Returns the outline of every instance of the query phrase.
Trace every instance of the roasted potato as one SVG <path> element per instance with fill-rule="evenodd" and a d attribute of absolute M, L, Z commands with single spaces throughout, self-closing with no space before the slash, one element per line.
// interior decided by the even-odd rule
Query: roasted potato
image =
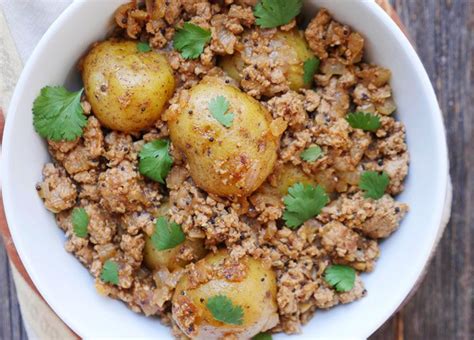
<path fill-rule="evenodd" d="M 217 78 L 211 77 L 205 79 L 188 91 L 183 91 L 178 100 L 178 104 L 167 112 L 164 117 L 168 122 L 171 139 L 174 145 L 184 153 L 188 161 L 192 178 L 199 187 L 210 193 L 225 196 L 243 197 L 248 195 L 258 188 L 271 172 L 276 160 L 280 134 L 275 127 L 276 123 L 268 112 L 258 101 L 234 87 Z M 211 102 L 219 98 L 227 102 L 228 106 L 227 114 L 233 113 L 234 117 L 230 126 L 226 127 L 214 117 L 209 108 Z"/>
<path fill-rule="evenodd" d="M 156 52 L 138 52 L 136 42 L 108 40 L 95 45 L 84 58 L 82 75 L 86 96 L 92 107 L 93 112 L 103 125 L 111 129 L 126 132 L 136 132 L 151 126 L 159 119 L 175 89 L 175 82 L 172 69 L 164 56 Z"/>
<path fill-rule="evenodd" d="M 310 50 L 302 32 L 295 30 L 285 32 L 280 30 L 275 33 L 269 45 L 270 49 L 269 53 L 263 56 L 259 56 L 260 51 L 254 49 L 253 41 L 248 37 L 252 34 L 251 30 L 245 33 L 242 40 L 244 45 L 243 53 L 237 52 L 230 56 L 223 57 L 219 64 L 228 75 L 234 79 L 240 82 L 242 77 L 241 72 L 246 65 L 246 60 L 252 60 L 262 58 L 274 60 L 280 63 L 280 69 L 288 81 L 288 84 L 291 90 L 297 90 L 301 88 L 309 88 L 311 84 L 304 84 L 304 71 L 303 66 L 305 61 L 315 56 Z"/>
<path fill-rule="evenodd" d="M 279 194 L 283 196 L 288 193 L 288 188 L 297 183 L 316 185 L 317 183 L 316 179 L 311 176 L 307 174 L 298 166 L 291 164 L 287 163 L 277 170 L 274 175 L 274 182 L 277 184 L 275 189 Z"/>
<path fill-rule="evenodd" d="M 280 201 L 282 197 L 288 194 L 288 189 L 292 186 L 297 183 L 309 184 L 314 186 L 319 185 L 324 189 L 326 193 L 330 194 L 337 191 L 338 187 L 343 187 L 347 189 L 347 178 L 350 174 L 342 173 L 328 172 L 327 169 L 309 174 L 303 171 L 301 167 L 290 163 L 286 163 L 274 169 L 274 171 L 267 181 L 260 186 L 255 195 L 251 197 L 251 201 L 255 206 L 263 196 L 267 201 L 269 196 L 277 202 Z"/>
<path fill-rule="evenodd" d="M 209 280 L 196 284 L 196 279 L 191 279 L 189 272 L 183 275 L 176 288 L 172 301 L 172 316 L 176 323 L 186 335 L 194 339 L 218 339 L 228 336 L 234 336 L 238 339 L 249 339 L 258 333 L 274 327 L 278 322 L 276 295 L 276 278 L 273 270 L 265 268 L 261 261 L 249 257 L 245 257 L 236 261 L 231 259 L 226 251 L 220 251 L 215 254 L 211 254 L 197 263 L 193 269 L 194 273 L 193 277 L 207 277 L 206 272 L 212 276 Z M 223 296 L 230 300 L 232 304 L 243 310 L 242 324 L 233 324 L 216 320 L 215 316 L 208 307 L 209 299 L 216 296 Z"/>
<path fill-rule="evenodd" d="M 147 267 L 152 270 L 157 270 L 161 268 L 167 268 L 169 271 L 173 271 L 179 268 L 182 268 L 192 261 L 196 261 L 202 258 L 206 255 L 207 251 L 204 247 L 204 241 L 201 239 L 187 239 L 181 244 L 172 249 L 164 250 L 157 250 L 153 244 L 150 236 L 147 236 L 145 241 L 144 254 L 144 262 Z M 170 206 L 169 202 L 164 202 L 158 209 L 157 213 L 163 216 L 167 214 Z M 177 259 L 179 255 L 184 253 L 189 251 L 192 255 L 192 260 Z"/>
<path fill-rule="evenodd" d="M 144 253 L 144 262 L 146 267 L 152 270 L 157 270 L 161 268 L 166 268 L 170 271 L 185 267 L 189 263 L 200 259 L 205 256 L 207 252 L 204 247 L 204 243 L 202 239 L 187 239 L 181 244 L 171 249 L 158 251 L 154 246 L 151 240 L 151 236 L 146 238 Z M 178 255 L 190 251 L 194 257 L 190 260 L 186 260 L 178 259 Z"/>

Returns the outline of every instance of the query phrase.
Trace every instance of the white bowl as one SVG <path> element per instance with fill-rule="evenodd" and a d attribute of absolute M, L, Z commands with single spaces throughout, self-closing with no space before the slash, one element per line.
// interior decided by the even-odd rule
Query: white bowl
<path fill-rule="evenodd" d="M 15 245 L 22 261 L 37 288 L 48 303 L 66 324 L 82 337 L 152 337 L 160 339 L 171 338 L 171 331 L 154 319 L 133 313 L 123 303 L 98 295 L 90 275 L 75 258 L 64 250 L 64 236 L 36 193 L 35 184 L 41 180 L 42 165 L 50 159 L 44 141 L 35 133 L 32 123 L 32 103 L 43 86 L 63 84 L 80 87 L 74 65 L 92 42 L 104 38 L 116 7 L 126 0 L 88 1 L 75 1 L 53 24 L 39 43 L 24 69 L 11 102 L 4 135 L 2 171 L 3 175 L 3 195 L 7 218 Z M 300 339 L 331 338 L 365 338 L 375 331 L 399 306 L 414 286 L 434 249 L 439 234 L 448 181 L 447 149 L 442 118 L 432 86 L 419 58 L 405 36 L 386 14 L 372 1 L 306 0 L 304 14 L 314 15 L 317 7 L 323 6 L 329 9 L 337 20 L 350 25 L 365 36 L 368 60 L 392 69 L 392 85 L 400 119 L 406 126 L 411 162 L 405 190 L 397 199 L 410 204 L 410 210 L 399 230 L 381 244 L 381 256 L 373 273 L 362 276 L 369 294 L 359 301 L 318 313 L 303 329 Z M 278 334 L 277 339 L 286 337 Z"/>

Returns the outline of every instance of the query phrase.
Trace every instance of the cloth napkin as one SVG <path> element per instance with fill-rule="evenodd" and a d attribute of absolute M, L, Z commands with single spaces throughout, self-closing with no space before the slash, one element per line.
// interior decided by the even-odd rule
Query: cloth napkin
<path fill-rule="evenodd" d="M 73 0 L 0 0 L 0 6 L 6 19 L 10 31 L 23 64 L 25 63 L 39 41 L 48 28 L 61 13 Z"/>

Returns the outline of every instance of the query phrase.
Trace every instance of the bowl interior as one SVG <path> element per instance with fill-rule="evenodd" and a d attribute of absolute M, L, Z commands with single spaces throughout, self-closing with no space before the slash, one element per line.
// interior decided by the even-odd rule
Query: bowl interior
<path fill-rule="evenodd" d="M 140 337 L 171 338 L 171 331 L 156 320 L 132 313 L 123 303 L 98 295 L 94 287 L 93 279 L 77 260 L 64 250 L 64 234 L 56 225 L 53 217 L 44 207 L 34 188 L 41 177 L 42 166 L 49 158 L 45 143 L 33 130 L 31 109 L 33 101 L 43 86 L 65 84 L 71 89 L 81 87 L 75 66 L 78 59 L 92 42 L 103 38 L 109 27 L 115 8 L 126 0 L 78 1 L 73 3 L 54 24 L 43 38 L 24 69 L 12 100 L 7 121 L 3 149 L 3 195 L 8 220 L 15 245 L 26 268 L 42 295 L 59 316 L 77 333 L 84 337 Z M 420 275 L 435 243 L 440 224 L 447 181 L 447 161 L 445 139 L 441 116 L 432 87 L 420 61 L 404 36 L 385 14 L 371 1 L 351 1 L 316 0 L 306 1 L 304 13 L 312 17 L 320 5 L 328 8 L 336 19 L 350 25 L 366 38 L 368 60 L 393 70 L 392 85 L 398 109 L 398 118 L 405 123 L 411 160 L 409 176 L 406 181 L 406 190 L 397 199 L 410 204 L 410 212 L 403 221 L 400 229 L 381 245 L 381 256 L 373 273 L 362 276 L 369 295 L 356 303 L 320 312 L 305 326 L 299 338 L 333 338 L 337 337 L 364 338 L 377 329 L 396 309 L 407 295 Z"/>

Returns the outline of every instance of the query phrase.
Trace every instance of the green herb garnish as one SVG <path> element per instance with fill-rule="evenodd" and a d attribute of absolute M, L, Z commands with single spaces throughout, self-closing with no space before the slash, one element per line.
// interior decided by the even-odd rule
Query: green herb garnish
<path fill-rule="evenodd" d="M 354 286 L 356 275 L 355 270 L 351 267 L 343 265 L 331 265 L 326 268 L 324 274 L 324 278 L 327 283 L 331 286 L 335 288 L 339 292 L 346 292 L 351 290 Z"/>
<path fill-rule="evenodd" d="M 239 325 L 243 325 L 243 320 L 244 312 L 242 307 L 238 305 L 234 305 L 230 299 L 226 296 L 222 295 L 216 295 L 208 299 L 206 304 L 207 308 L 211 313 L 214 318 L 218 321 L 228 324 Z"/>
<path fill-rule="evenodd" d="M 329 202 L 329 198 L 323 188 L 319 185 L 315 187 L 309 184 L 297 183 L 288 189 L 288 194 L 284 198 L 285 210 L 283 214 L 283 219 L 285 220 L 287 227 L 294 229 L 300 226 L 306 221 L 319 214 L 322 208 Z"/>
<path fill-rule="evenodd" d="M 117 263 L 111 260 L 107 260 L 104 264 L 100 277 L 103 282 L 106 283 L 110 283 L 116 285 L 120 284 L 119 283 L 119 272 L 118 268 L 119 268 Z"/>
<path fill-rule="evenodd" d="M 347 122 L 349 123 L 352 128 L 363 129 L 361 130 L 375 132 L 379 128 L 381 124 L 380 122 L 380 118 L 374 114 L 370 113 L 358 112 L 350 113 L 346 118 Z"/>
<path fill-rule="evenodd" d="M 220 123 L 224 126 L 228 128 L 232 126 L 234 115 L 233 113 L 226 113 L 229 109 L 229 103 L 227 99 L 223 96 L 218 96 L 212 99 L 211 99 L 209 103 L 208 108 L 214 118 Z"/>
<path fill-rule="evenodd" d="M 304 79 L 304 84 L 308 85 L 312 84 L 315 73 L 318 71 L 320 63 L 319 59 L 315 57 L 308 59 L 304 62 L 303 68 L 304 72 L 303 81 Z"/>
<path fill-rule="evenodd" d="M 74 208 L 72 212 L 72 218 L 71 216 L 72 221 L 73 229 L 74 232 L 77 237 L 84 238 L 87 236 L 88 232 L 89 217 L 87 213 L 84 208 Z"/>
<path fill-rule="evenodd" d="M 44 138 L 54 141 L 71 141 L 83 135 L 83 129 L 87 123 L 87 119 L 83 111 L 80 100 L 83 91 L 82 89 L 76 92 L 70 92 L 61 86 L 52 87 L 48 86 L 42 88 L 40 94 L 35 100 L 33 104 L 33 125 L 38 134 Z"/>
<path fill-rule="evenodd" d="M 301 0 L 262 0 L 254 7 L 254 15 L 256 18 L 256 24 L 263 28 L 272 28 L 288 24 L 294 18 L 300 13 L 302 7 L 303 1 Z"/>
<path fill-rule="evenodd" d="M 170 144 L 168 140 L 165 139 L 161 140 L 156 140 L 145 144 L 139 154 L 139 170 L 141 174 L 152 179 L 153 180 L 165 184 L 165 179 L 169 172 L 173 163 L 173 161 L 169 153 L 169 148 Z"/>
<path fill-rule="evenodd" d="M 146 42 L 138 42 L 137 45 L 137 50 L 140 52 L 144 53 L 152 51 L 152 49 L 148 43 Z"/>
<path fill-rule="evenodd" d="M 309 147 L 301 153 L 300 157 L 304 160 L 308 162 L 313 162 L 323 156 L 323 152 L 321 148 L 317 145 L 314 145 Z"/>
<path fill-rule="evenodd" d="M 206 44 L 211 40 L 211 32 L 196 25 L 189 22 L 183 24 L 183 28 L 178 28 L 173 40 L 174 46 L 181 54 L 183 58 L 188 59 L 195 59 L 199 57 L 202 53 Z"/>
<path fill-rule="evenodd" d="M 368 198 L 377 199 L 381 198 L 384 194 L 386 189 L 390 182 L 389 177 L 385 172 L 379 173 L 375 171 L 366 171 L 361 174 L 359 181 L 359 188 L 365 191 L 365 197 Z"/>
<path fill-rule="evenodd" d="M 272 336 L 271 334 L 266 332 L 263 332 L 256 335 L 251 339 L 254 340 L 272 340 Z"/>
<path fill-rule="evenodd" d="M 184 242 L 186 238 L 184 234 L 180 225 L 174 222 L 169 222 L 164 216 L 159 216 L 156 222 L 154 231 L 151 237 L 152 243 L 155 249 L 160 251 L 163 250 L 171 249 Z"/>

